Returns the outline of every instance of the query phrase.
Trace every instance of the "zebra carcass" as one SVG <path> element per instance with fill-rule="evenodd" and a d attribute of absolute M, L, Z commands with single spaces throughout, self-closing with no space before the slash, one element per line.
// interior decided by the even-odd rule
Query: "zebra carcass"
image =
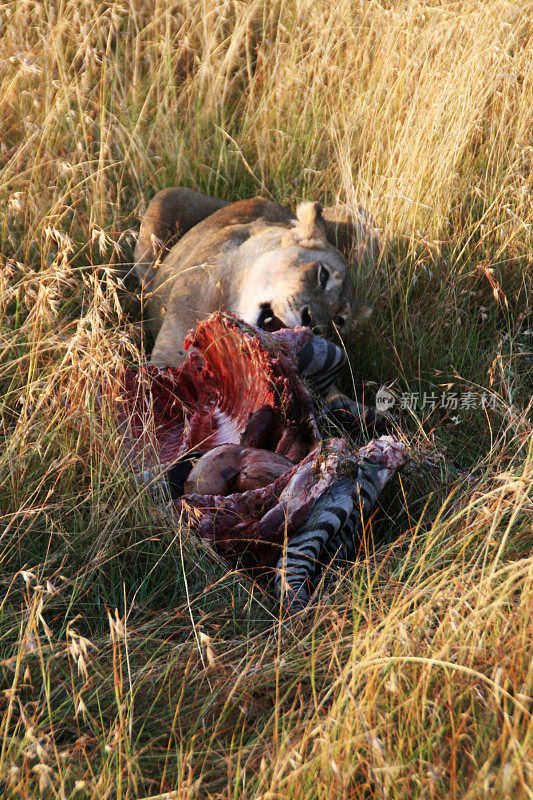
<path fill-rule="evenodd" d="M 333 560 L 346 559 L 354 552 L 358 535 L 384 486 L 405 460 L 405 446 L 386 435 L 354 450 L 343 438 L 322 438 L 317 421 L 316 398 L 325 395 L 345 361 L 344 352 L 332 343 L 317 337 L 307 328 L 283 329 L 270 333 L 245 324 L 227 314 L 217 313 L 204 321 L 187 337 L 188 358 L 180 367 L 161 370 L 149 365 L 137 372 L 127 370 L 123 376 L 119 420 L 123 446 L 136 472 L 146 480 L 163 473 L 181 522 L 187 522 L 222 555 L 249 568 L 275 571 L 274 585 L 286 611 L 293 612 L 306 606 L 320 570 Z"/>

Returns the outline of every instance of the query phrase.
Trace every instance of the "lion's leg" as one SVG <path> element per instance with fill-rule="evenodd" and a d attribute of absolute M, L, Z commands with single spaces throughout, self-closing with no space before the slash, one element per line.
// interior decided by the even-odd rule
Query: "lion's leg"
<path fill-rule="evenodd" d="M 135 261 L 135 271 L 138 277 L 142 281 L 150 267 L 156 260 L 162 258 L 178 238 L 204 219 L 228 203 L 224 200 L 211 197 L 187 188 L 177 187 L 163 190 L 157 193 L 149 204 L 142 221 L 134 255 Z"/>
<path fill-rule="evenodd" d="M 164 306 L 159 297 L 154 298 L 159 304 L 158 318 L 153 321 L 153 330 L 156 338 L 149 362 L 161 368 L 179 366 L 186 358 L 184 340 L 188 332 L 196 327 L 200 321 L 206 318 L 212 313 L 225 307 L 223 291 L 220 282 L 214 280 L 208 266 L 200 265 L 180 274 L 176 275 L 169 295 Z"/>
<path fill-rule="evenodd" d="M 184 318 L 169 315 L 166 319 L 164 319 L 154 345 L 151 355 L 149 363 L 156 365 L 161 369 L 168 367 L 177 367 L 185 360 L 186 354 L 183 343 L 189 329 L 194 327 L 199 320 L 193 318 L 187 324 L 187 319 L 190 315 L 185 313 Z"/>

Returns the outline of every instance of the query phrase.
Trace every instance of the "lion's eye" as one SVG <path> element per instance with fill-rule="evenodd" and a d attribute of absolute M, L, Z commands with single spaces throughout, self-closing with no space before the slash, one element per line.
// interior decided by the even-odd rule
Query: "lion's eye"
<path fill-rule="evenodd" d="M 345 323 L 345 319 L 341 316 L 337 315 L 333 317 L 333 322 L 335 326 L 339 328 L 343 326 Z"/>
<path fill-rule="evenodd" d="M 318 279 L 319 285 L 325 288 L 329 280 L 330 274 L 327 268 L 321 263 L 318 270 Z"/>

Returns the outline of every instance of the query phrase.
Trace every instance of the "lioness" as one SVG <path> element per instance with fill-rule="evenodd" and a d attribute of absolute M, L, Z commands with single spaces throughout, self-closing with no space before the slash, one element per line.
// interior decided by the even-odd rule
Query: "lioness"
<path fill-rule="evenodd" d="M 370 312 L 369 306 L 356 299 L 346 259 L 335 245 L 346 246 L 355 237 L 375 243 L 367 215 L 357 221 L 342 208 L 323 208 L 317 203 L 301 203 L 295 213 L 274 202 L 257 198 L 228 203 L 185 188 L 171 188 L 157 193 L 145 212 L 135 250 L 135 271 L 147 295 L 147 320 L 155 340 L 150 362 L 160 367 L 179 365 L 185 358 L 184 337 L 198 322 L 218 310 L 233 312 L 246 322 L 268 330 L 304 325 L 327 337 L 336 332 L 343 335 Z"/>
<path fill-rule="evenodd" d="M 230 311 L 248 323 L 270 331 L 307 325 L 324 336 L 347 332 L 370 308 L 356 299 L 345 258 L 335 245 L 358 233 L 356 221 L 337 209 L 322 209 L 318 203 L 301 203 L 295 214 L 276 203 L 258 198 L 229 203 L 185 189 L 169 189 L 157 194 L 146 211 L 135 250 L 135 271 L 147 294 L 147 316 L 155 341 L 150 361 L 160 367 L 179 365 L 185 358 L 184 339 L 189 330 L 217 310 Z M 350 556 L 364 515 L 374 505 L 383 480 L 389 478 L 395 462 L 367 464 L 367 456 L 373 457 L 377 442 L 358 451 L 355 460 L 343 439 L 318 444 L 310 407 L 303 426 L 291 416 L 273 454 L 264 450 L 261 438 L 249 443 L 247 436 L 273 437 L 266 404 L 249 417 L 240 439 L 212 450 L 192 464 L 196 454 L 176 464 L 167 474 L 169 489 L 190 492 L 180 510 L 202 514 L 203 531 L 214 538 L 215 525 L 238 548 L 235 526 L 241 530 L 239 501 L 247 519 L 245 536 L 260 545 L 278 532 L 288 543 L 277 563 L 275 587 L 288 614 L 306 607 L 321 561 Z M 293 364 L 306 379 L 321 378 L 313 385 L 326 400 L 327 411 L 347 410 L 353 421 L 368 422 L 366 411 L 330 387 L 338 365 L 345 363 L 341 349 L 311 335 Z M 202 340 L 216 363 L 233 365 L 239 375 L 238 354 L 228 346 L 224 330 L 215 329 L 213 338 Z M 267 483 L 289 476 L 279 499 Z M 251 368 L 265 370 L 268 359 L 254 358 Z M 196 394 L 201 394 L 201 384 L 194 384 L 194 364 L 189 378 Z M 204 507 L 191 505 L 191 497 L 203 500 L 209 498 Z M 237 408 L 243 405 L 238 391 L 231 394 Z M 207 428 L 199 426 L 201 448 Z M 232 498 L 226 512 L 223 505 L 229 492 Z M 389 442 L 381 442 L 377 449 L 390 447 Z M 190 435 L 185 416 L 182 428 Z"/>

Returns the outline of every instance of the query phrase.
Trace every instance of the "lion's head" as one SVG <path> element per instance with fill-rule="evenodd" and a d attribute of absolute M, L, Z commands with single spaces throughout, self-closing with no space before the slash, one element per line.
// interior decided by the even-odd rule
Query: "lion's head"
<path fill-rule="evenodd" d="M 241 289 L 238 306 L 233 310 L 246 321 L 269 330 L 285 327 L 308 326 L 321 335 L 330 336 L 336 331 L 342 335 L 349 331 L 357 322 L 370 314 L 371 308 L 355 298 L 353 285 L 348 273 L 348 265 L 342 254 L 328 241 L 320 204 L 308 202 L 299 205 L 293 227 L 278 234 L 277 241 L 273 238 L 272 247 L 259 253 L 251 268 L 247 272 Z"/>

